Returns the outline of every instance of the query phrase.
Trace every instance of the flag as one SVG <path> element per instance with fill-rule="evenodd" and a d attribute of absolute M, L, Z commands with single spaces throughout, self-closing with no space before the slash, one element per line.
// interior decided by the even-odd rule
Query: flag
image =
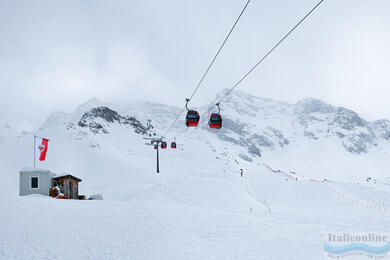
<path fill-rule="evenodd" d="M 35 137 L 35 158 L 40 159 L 38 160 L 43 161 L 45 160 L 48 147 L 48 144 L 49 140 L 47 139 L 36 136 Z"/>

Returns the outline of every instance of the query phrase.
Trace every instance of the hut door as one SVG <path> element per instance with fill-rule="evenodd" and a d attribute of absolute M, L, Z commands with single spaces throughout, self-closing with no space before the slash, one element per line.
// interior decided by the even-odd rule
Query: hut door
<path fill-rule="evenodd" d="M 71 180 L 69 182 L 69 199 L 73 199 L 73 184 Z"/>

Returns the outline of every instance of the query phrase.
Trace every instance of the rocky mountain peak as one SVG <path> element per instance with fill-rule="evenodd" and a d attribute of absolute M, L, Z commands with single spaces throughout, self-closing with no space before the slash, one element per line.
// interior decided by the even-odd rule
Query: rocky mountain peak
<path fill-rule="evenodd" d="M 119 122 L 121 117 L 117 112 L 105 106 L 101 106 L 99 107 L 93 108 L 88 112 L 85 113 L 81 119 L 80 122 L 87 120 L 89 118 L 101 118 L 110 123 Z"/>
<path fill-rule="evenodd" d="M 224 100 L 222 107 L 223 127 L 219 132 L 209 130 L 206 124 L 202 127 L 215 134 L 220 139 L 246 148 L 250 156 L 258 156 L 269 150 L 281 149 L 292 145 L 306 143 L 313 146 L 317 141 L 319 146 L 326 138 L 330 142 L 338 142 L 347 152 L 355 154 L 367 153 L 374 147 L 378 146 L 379 138 L 390 141 L 390 122 L 386 120 L 380 120 L 375 123 L 371 123 L 363 119 L 355 112 L 346 108 L 333 106 L 314 98 L 306 98 L 293 105 L 280 101 L 269 99 L 259 98 L 237 91 Z"/>
<path fill-rule="evenodd" d="M 351 110 L 347 109 L 343 107 L 338 107 L 336 113 L 334 117 L 334 122 L 340 126 L 342 128 L 348 130 L 352 130 L 357 128 L 366 126 L 366 122 L 362 119 L 360 117 L 357 113 Z"/>
<path fill-rule="evenodd" d="M 323 113 L 333 113 L 336 109 L 332 106 L 318 99 L 312 98 L 306 98 L 296 103 L 295 108 L 295 113 L 300 114 Z"/>
<path fill-rule="evenodd" d="M 374 122 L 373 121 L 373 126 L 378 132 L 380 137 L 384 138 L 386 140 L 390 140 L 390 121 L 385 119 L 381 119 L 383 120 L 378 120 Z"/>
<path fill-rule="evenodd" d="M 120 115 L 119 113 L 105 106 L 101 106 L 90 109 L 92 110 L 86 112 L 81 118 L 78 123 L 78 126 L 83 127 L 87 127 L 95 134 L 102 133 L 106 134 L 109 133 L 108 129 L 111 124 L 117 123 L 124 126 L 128 127 L 132 127 L 136 133 L 143 134 L 143 135 L 147 134 L 147 128 L 138 120 L 134 117 Z"/>

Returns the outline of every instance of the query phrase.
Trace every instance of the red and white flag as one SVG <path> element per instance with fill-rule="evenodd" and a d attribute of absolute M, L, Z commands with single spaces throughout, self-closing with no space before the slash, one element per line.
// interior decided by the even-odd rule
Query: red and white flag
<path fill-rule="evenodd" d="M 45 160 L 48 147 L 48 144 L 49 140 L 47 139 L 36 136 L 35 137 L 35 158 L 40 159 L 38 160 L 43 161 Z"/>

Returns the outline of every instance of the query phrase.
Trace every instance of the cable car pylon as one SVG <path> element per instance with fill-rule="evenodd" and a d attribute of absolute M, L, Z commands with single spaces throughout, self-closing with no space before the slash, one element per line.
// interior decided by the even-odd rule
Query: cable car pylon
<path fill-rule="evenodd" d="M 158 173 L 160 172 L 159 165 L 159 148 L 160 142 L 162 145 L 163 141 L 162 138 L 152 138 L 144 137 L 143 139 L 147 140 L 151 140 L 151 142 L 149 143 L 145 143 L 145 145 L 153 145 L 155 150 L 156 150 L 156 172 Z"/>

